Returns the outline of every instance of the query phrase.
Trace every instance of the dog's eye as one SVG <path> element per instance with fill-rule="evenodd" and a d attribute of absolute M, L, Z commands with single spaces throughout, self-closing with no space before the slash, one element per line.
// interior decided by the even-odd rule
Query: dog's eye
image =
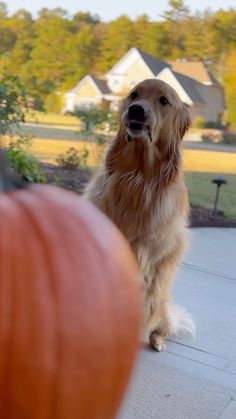
<path fill-rule="evenodd" d="M 160 102 L 162 106 L 167 106 L 165 105 L 169 104 L 169 102 L 167 98 L 163 96 L 161 96 L 159 102 L 160 100 Z"/>
<path fill-rule="evenodd" d="M 135 91 L 131 92 L 131 94 L 129 95 L 129 99 L 131 100 L 135 100 L 136 99 L 138 95 L 136 91 Z"/>

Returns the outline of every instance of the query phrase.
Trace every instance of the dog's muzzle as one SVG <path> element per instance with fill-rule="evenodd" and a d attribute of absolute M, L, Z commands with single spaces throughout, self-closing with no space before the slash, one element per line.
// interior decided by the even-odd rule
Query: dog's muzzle
<path fill-rule="evenodd" d="M 142 137 L 144 135 L 149 137 L 152 142 L 151 138 L 150 131 L 148 123 L 148 113 L 144 106 L 141 105 L 143 104 L 131 104 L 128 109 L 127 112 L 126 116 L 127 136 L 127 141 L 129 142 L 134 138 Z"/>

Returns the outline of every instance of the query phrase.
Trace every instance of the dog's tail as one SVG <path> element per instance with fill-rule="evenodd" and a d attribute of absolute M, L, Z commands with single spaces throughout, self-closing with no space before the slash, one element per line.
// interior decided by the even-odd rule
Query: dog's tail
<path fill-rule="evenodd" d="M 169 308 L 169 320 L 171 327 L 171 335 L 176 336 L 185 335 L 187 334 L 193 336 L 191 337 L 195 337 L 196 333 L 196 327 L 194 321 L 192 317 L 184 308 L 174 304 L 171 304 Z"/>

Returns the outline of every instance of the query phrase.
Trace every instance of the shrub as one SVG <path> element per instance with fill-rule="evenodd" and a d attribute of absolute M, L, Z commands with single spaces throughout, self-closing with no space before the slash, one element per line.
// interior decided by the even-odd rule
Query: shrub
<path fill-rule="evenodd" d="M 208 143 L 219 143 L 223 141 L 223 138 L 222 133 L 217 133 L 217 132 L 215 133 L 210 133 L 202 135 L 202 138 L 203 142 Z"/>
<path fill-rule="evenodd" d="M 9 162 L 10 166 L 14 172 L 16 174 L 29 182 L 43 183 L 46 182 L 46 178 L 45 173 L 39 162 L 31 155 L 30 156 L 29 150 L 31 146 L 31 140 L 27 137 L 21 137 L 16 140 L 10 142 L 8 148 L 6 149 Z"/>
<path fill-rule="evenodd" d="M 60 154 L 57 158 L 56 161 L 59 167 L 60 167 L 67 170 L 74 170 L 79 168 L 80 164 L 80 160 L 79 153 L 77 149 L 73 147 L 70 147 L 64 154 Z"/>
<path fill-rule="evenodd" d="M 196 128 L 200 129 L 204 128 L 205 121 L 203 117 L 198 116 L 194 118 L 193 123 L 193 127 Z"/>
<path fill-rule="evenodd" d="M 232 145 L 236 145 L 236 132 L 227 132 L 227 131 L 223 133 L 223 142 L 226 144 Z"/>
<path fill-rule="evenodd" d="M 214 129 L 222 130 L 226 128 L 226 127 L 222 122 L 218 121 L 207 121 L 203 118 L 204 117 L 198 116 L 194 118 L 193 122 L 193 126 L 194 128 L 203 129 L 203 128 Z"/>
<path fill-rule="evenodd" d="M 79 155 L 80 163 L 81 167 L 86 168 L 87 168 L 88 164 L 89 151 L 85 145 L 81 151 L 80 151 Z"/>
<path fill-rule="evenodd" d="M 90 109 L 86 110 L 78 110 L 75 114 L 79 119 L 83 128 L 82 130 L 85 131 L 92 131 L 95 129 L 99 128 L 107 132 L 117 129 L 118 123 L 117 124 L 118 117 L 117 119 L 117 114 L 118 113 L 107 110 L 95 109 Z"/>
<path fill-rule="evenodd" d="M 25 115 L 23 110 L 27 108 L 27 102 L 26 91 L 23 85 L 22 85 L 17 77 L 9 76 L 5 76 L 0 79 L 0 134 L 4 135 L 8 132 L 12 124 L 19 124 L 20 122 L 24 122 Z"/>
<path fill-rule="evenodd" d="M 225 129 L 225 125 L 223 124 L 221 123 L 223 122 L 217 121 L 205 121 L 204 126 L 204 128 L 209 128 L 216 129 L 220 130 Z"/>

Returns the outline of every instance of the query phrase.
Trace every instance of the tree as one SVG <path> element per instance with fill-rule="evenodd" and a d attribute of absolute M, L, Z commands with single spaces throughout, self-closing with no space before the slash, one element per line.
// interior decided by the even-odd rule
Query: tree
<path fill-rule="evenodd" d="M 8 15 L 8 11 L 7 6 L 5 2 L 0 1 L 0 20 L 2 20 L 6 19 Z"/>
<path fill-rule="evenodd" d="M 150 22 L 144 34 L 140 43 L 140 48 L 144 51 L 158 58 L 167 59 L 171 58 L 172 54 L 171 41 L 169 30 L 165 22 Z"/>
<path fill-rule="evenodd" d="M 135 43 L 135 46 L 139 48 L 142 48 L 143 40 L 143 38 L 150 25 L 149 19 L 147 15 L 143 14 L 145 15 L 138 16 L 136 20 L 134 22 Z"/>
<path fill-rule="evenodd" d="M 3 135 L 7 133 L 11 127 L 12 124 L 18 124 L 24 120 L 24 113 L 23 108 L 26 107 L 26 91 L 24 86 L 20 82 L 19 77 L 13 77 L 8 75 L 4 75 L 4 76 L 0 78 L 0 135 Z"/>
<path fill-rule="evenodd" d="M 24 9 L 20 9 L 8 20 L 7 24 L 11 31 L 15 37 L 15 42 L 10 54 L 10 58 L 11 62 L 9 66 L 9 72 L 13 75 L 17 74 L 22 77 L 25 82 L 29 73 L 28 68 L 30 57 L 31 52 L 33 47 L 34 31 L 34 26 L 32 17 L 30 13 Z"/>
<path fill-rule="evenodd" d="M 68 39 L 72 36 L 69 22 L 66 18 L 66 12 L 62 9 L 57 8 L 52 10 L 44 9 L 39 13 L 39 18 L 35 23 L 35 37 L 33 41 L 33 48 L 31 54 L 31 58 L 30 67 L 31 75 L 37 82 L 38 89 L 42 95 L 50 94 L 53 90 L 58 89 L 66 76 L 65 60 L 70 52 L 67 47 L 68 45 Z"/>
<path fill-rule="evenodd" d="M 89 25 L 93 26 L 100 22 L 100 19 L 98 15 L 92 15 L 88 12 L 78 12 L 73 16 L 72 20 L 72 24 L 76 32 L 80 30 L 84 25 Z"/>
<path fill-rule="evenodd" d="M 184 18 L 189 15 L 189 9 L 184 3 L 182 0 L 169 0 L 169 3 L 170 9 L 164 12 L 162 16 L 165 19 L 163 20 L 169 21 L 176 22 L 183 19 Z"/>
<path fill-rule="evenodd" d="M 108 25 L 107 31 L 102 42 L 100 49 L 101 59 L 99 65 L 100 70 L 106 71 L 114 65 L 118 59 L 120 59 L 134 44 L 135 40 L 133 23 L 126 15 L 122 15 Z"/>
<path fill-rule="evenodd" d="M 235 47 L 230 50 L 225 63 L 224 74 L 224 83 L 226 99 L 227 109 L 227 122 L 234 125 L 235 128 L 236 126 L 236 47 Z"/>

